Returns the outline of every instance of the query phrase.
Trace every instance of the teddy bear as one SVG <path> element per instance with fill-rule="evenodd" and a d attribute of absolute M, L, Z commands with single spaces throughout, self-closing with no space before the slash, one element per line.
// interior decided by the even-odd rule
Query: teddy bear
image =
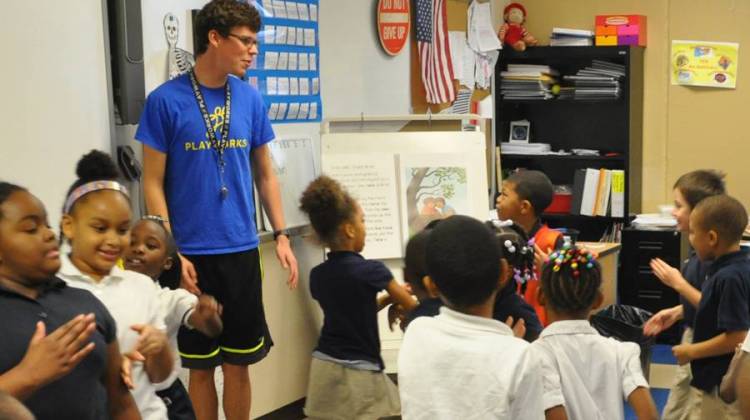
<path fill-rule="evenodd" d="M 537 40 L 527 31 L 523 25 L 526 18 L 526 11 L 523 5 L 514 2 L 509 4 L 505 7 L 503 15 L 505 22 L 501 27 L 498 33 L 498 37 L 502 43 L 510 45 L 514 49 L 518 51 L 524 51 L 527 46 L 533 46 L 537 44 Z"/>

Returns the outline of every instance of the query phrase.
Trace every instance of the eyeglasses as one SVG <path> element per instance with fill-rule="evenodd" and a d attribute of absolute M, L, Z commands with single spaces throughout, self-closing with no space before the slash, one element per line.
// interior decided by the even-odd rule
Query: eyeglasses
<path fill-rule="evenodd" d="M 257 45 L 257 40 L 255 37 L 247 36 L 241 36 L 231 33 L 227 35 L 235 38 L 239 40 L 245 47 L 250 48 Z"/>

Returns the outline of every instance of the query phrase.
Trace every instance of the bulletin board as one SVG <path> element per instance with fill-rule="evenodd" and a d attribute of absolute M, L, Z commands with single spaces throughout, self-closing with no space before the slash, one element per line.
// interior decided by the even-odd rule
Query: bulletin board
<path fill-rule="evenodd" d="M 258 44 L 259 54 L 246 73 L 247 81 L 261 92 L 272 123 L 305 123 L 321 121 L 322 109 L 320 90 L 320 58 L 318 17 L 319 13 L 319 0 L 254 0 L 254 6 L 260 10 L 263 15 L 263 26 L 258 36 Z"/>
<path fill-rule="evenodd" d="M 434 113 L 450 107 L 452 103 L 434 104 L 428 104 L 426 100 L 426 92 L 421 79 L 421 73 L 415 35 L 413 30 L 411 35 L 410 62 L 411 100 L 413 109 L 415 113 L 426 113 L 428 109 Z M 446 0 L 447 27 L 448 31 L 467 31 L 468 21 L 468 10 L 471 0 Z M 479 101 L 485 98 L 491 94 L 490 90 L 474 90 L 472 96 L 472 101 Z M 460 87 L 458 80 L 453 81 L 457 93 Z M 484 3 L 490 0 L 474 0 Z"/>

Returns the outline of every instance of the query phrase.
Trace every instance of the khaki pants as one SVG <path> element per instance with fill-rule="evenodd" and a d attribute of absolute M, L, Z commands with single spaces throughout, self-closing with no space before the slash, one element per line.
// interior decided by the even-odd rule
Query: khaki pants
<path fill-rule="evenodd" d="M 718 395 L 718 387 L 711 392 L 706 392 L 693 388 L 692 391 L 690 406 L 689 420 L 743 420 L 738 408 L 738 403 L 728 404 L 724 403 Z"/>
<path fill-rule="evenodd" d="M 400 403 L 398 389 L 394 383 L 382 372 L 351 369 L 329 361 L 312 358 L 306 403 L 304 410 L 309 419 L 342 420 L 373 420 L 384 417 L 396 416 L 400 414 Z"/>
<path fill-rule="evenodd" d="M 692 375 L 689 363 L 682 365 L 678 365 L 675 375 L 675 382 L 671 388 L 666 405 L 665 406 L 662 415 L 662 420 L 685 420 L 689 418 L 691 406 L 690 402 L 693 392 L 690 383 L 692 379 Z M 693 341 L 693 329 L 688 327 L 685 330 L 682 337 L 681 344 L 691 344 Z"/>

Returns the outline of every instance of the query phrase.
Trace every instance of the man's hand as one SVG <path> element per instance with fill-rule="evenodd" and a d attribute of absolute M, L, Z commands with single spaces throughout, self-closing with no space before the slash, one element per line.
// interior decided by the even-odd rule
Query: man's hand
<path fill-rule="evenodd" d="M 76 367 L 94 348 L 96 344 L 88 341 L 96 328 L 95 319 L 93 314 L 77 316 L 47 336 L 44 322 L 37 322 L 35 331 L 32 337 L 25 355 L 19 364 L 20 368 L 26 369 L 30 380 L 35 384 L 44 385 L 63 377 Z"/>
<path fill-rule="evenodd" d="M 185 257 L 181 254 L 178 254 L 181 264 L 181 278 L 180 287 L 195 295 L 200 295 L 201 291 L 198 287 L 197 283 L 198 279 L 197 277 L 197 273 L 192 262 Z"/>
<path fill-rule="evenodd" d="M 291 249 L 289 238 L 285 235 L 279 235 L 276 240 L 276 255 L 281 265 L 285 270 L 289 270 L 289 276 L 287 282 L 289 289 L 292 290 L 297 287 L 298 279 L 298 263 Z"/>

